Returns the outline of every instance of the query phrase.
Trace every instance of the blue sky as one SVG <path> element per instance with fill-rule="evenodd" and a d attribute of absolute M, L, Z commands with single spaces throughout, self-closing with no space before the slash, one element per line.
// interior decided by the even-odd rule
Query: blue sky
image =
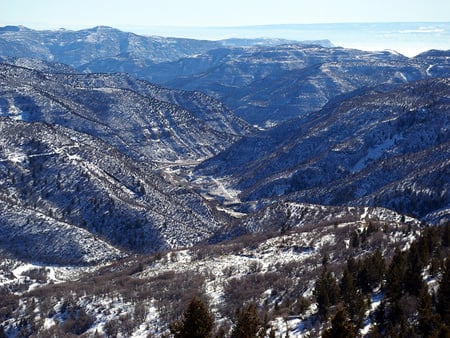
<path fill-rule="evenodd" d="M 131 30 L 135 27 L 176 26 L 234 26 L 276 24 L 330 23 L 351 22 L 390 22 L 423 21 L 427 22 L 450 21 L 450 0 L 430 0 L 426 1 L 408 0 L 227 0 L 223 1 L 205 0 L 77 0 L 0 0 L 0 26 L 9 25 L 23 25 L 33 28 L 59 28 L 78 29 L 101 25 L 106 25 Z"/>

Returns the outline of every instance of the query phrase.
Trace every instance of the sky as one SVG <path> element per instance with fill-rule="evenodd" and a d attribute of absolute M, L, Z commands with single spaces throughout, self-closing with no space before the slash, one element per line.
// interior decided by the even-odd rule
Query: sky
<path fill-rule="evenodd" d="M 36 29 L 79 29 L 103 25 L 130 30 L 148 27 L 175 26 L 201 27 L 262 25 L 271 24 L 346 23 L 351 22 L 406 22 L 410 21 L 429 22 L 450 21 L 450 0 L 294 0 L 125 0 L 69 0 L 0 0 L 0 26 L 11 25 L 22 25 Z"/>

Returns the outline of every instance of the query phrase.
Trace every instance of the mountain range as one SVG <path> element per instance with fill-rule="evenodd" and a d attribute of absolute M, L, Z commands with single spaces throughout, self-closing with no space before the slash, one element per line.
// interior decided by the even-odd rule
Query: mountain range
<path fill-rule="evenodd" d="M 72 334 L 109 330 L 105 323 L 120 319 L 125 333 L 120 314 L 106 314 L 100 302 L 111 305 L 114 296 L 100 279 L 110 275 L 121 294 L 122 307 L 137 310 L 124 296 L 129 282 L 137 294 L 151 292 L 142 285 L 153 285 L 162 295 L 143 297 L 153 312 L 147 314 L 154 332 L 167 333 L 169 313 L 188 301 L 181 296 L 169 296 L 161 281 L 177 280 L 184 288 L 208 293 L 218 318 L 226 324 L 235 309 L 223 309 L 224 303 L 237 305 L 239 297 L 227 298 L 234 282 L 263 275 L 278 285 L 279 271 L 289 271 L 296 260 L 311 263 L 292 279 L 303 284 L 302 293 L 287 291 L 294 286 L 285 281 L 285 290 L 267 288 L 249 298 L 275 309 L 279 298 L 299 305 L 299 296 L 313 300 L 314 279 L 318 276 L 320 256 L 330 256 L 335 275 L 341 275 L 348 254 L 362 259 L 379 248 L 388 265 L 396 247 L 405 250 L 431 225 L 438 229 L 450 221 L 450 52 L 433 50 L 409 58 L 393 51 L 369 52 L 332 46 L 331 41 L 299 41 L 276 39 L 234 39 L 213 41 L 141 36 L 102 26 L 80 31 L 36 31 L 20 26 L 0 27 L 0 292 L 8 296 L 0 306 L 0 321 L 12 337 L 22 329 L 10 314 L 7 302 L 19 289 L 31 303 L 34 288 L 45 295 L 46 283 L 80 279 L 72 287 L 84 288 L 86 279 L 99 281 L 98 295 L 77 304 L 97 318 L 83 332 L 73 329 Z M 62 294 L 48 313 L 47 329 L 58 322 L 68 326 L 70 316 Z M 308 318 L 313 318 L 318 309 L 310 305 Z M 133 334 L 142 337 L 151 329 L 140 329 Z M 56 270 L 74 267 L 57 277 Z M 220 260 L 220 268 L 204 269 Z M 76 274 L 77 268 L 91 275 Z M 281 256 L 275 257 L 274 244 Z"/>

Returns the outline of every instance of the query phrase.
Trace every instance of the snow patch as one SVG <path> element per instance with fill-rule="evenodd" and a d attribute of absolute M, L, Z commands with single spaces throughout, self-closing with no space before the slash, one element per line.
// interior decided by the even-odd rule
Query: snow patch
<path fill-rule="evenodd" d="M 368 164 L 381 158 L 387 149 L 388 149 L 395 145 L 395 143 L 403 138 L 401 135 L 396 135 L 390 139 L 386 139 L 383 143 L 376 145 L 368 150 L 367 155 L 359 160 L 353 167 L 351 170 L 352 174 L 358 172 L 364 169 Z"/>

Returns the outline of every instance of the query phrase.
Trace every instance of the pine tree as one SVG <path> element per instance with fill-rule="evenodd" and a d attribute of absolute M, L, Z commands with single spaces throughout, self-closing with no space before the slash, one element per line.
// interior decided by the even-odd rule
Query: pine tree
<path fill-rule="evenodd" d="M 448 256 L 445 262 L 444 269 L 442 275 L 438 292 L 437 297 L 438 305 L 437 303 L 438 311 L 441 315 L 443 323 L 450 323 L 450 256 Z"/>
<path fill-rule="evenodd" d="M 6 338 L 7 336 L 2 325 L 0 325 L 0 338 Z"/>
<path fill-rule="evenodd" d="M 404 283 L 406 268 L 406 261 L 404 255 L 399 248 L 396 248 L 390 265 L 386 275 L 386 296 L 392 300 L 396 300 L 400 299 L 404 292 Z"/>
<path fill-rule="evenodd" d="M 183 321 L 170 324 L 170 329 L 175 338 L 204 338 L 211 337 L 211 333 L 214 325 L 213 317 L 202 300 L 195 296 L 192 299 L 183 315 Z"/>
<path fill-rule="evenodd" d="M 425 337 L 430 337 L 434 331 L 438 329 L 439 325 L 439 320 L 438 315 L 433 313 L 432 303 L 433 303 L 431 295 L 429 293 L 427 285 L 423 283 L 423 286 L 420 292 L 418 302 L 418 331 Z"/>
<path fill-rule="evenodd" d="M 342 298 L 345 303 L 348 304 L 350 303 L 352 298 L 356 291 L 355 283 L 353 275 L 350 271 L 348 267 L 349 266 L 346 266 L 343 271 L 343 275 L 340 282 L 340 289 Z"/>
<path fill-rule="evenodd" d="M 363 260 L 358 264 L 358 268 L 357 279 L 359 288 L 361 288 L 363 292 L 367 293 L 371 292 L 373 288 L 377 286 L 383 279 L 384 274 L 385 270 L 385 264 L 380 250 L 378 248 L 374 253 L 374 254 L 368 257 Z"/>
<path fill-rule="evenodd" d="M 250 303 L 246 308 L 241 310 L 237 312 L 236 319 L 236 323 L 233 329 L 231 334 L 231 338 L 257 338 L 260 330 L 260 324 L 258 315 L 254 304 Z"/>
<path fill-rule="evenodd" d="M 442 237 L 442 245 L 445 247 L 449 247 L 450 245 L 450 220 L 449 222 L 445 222 L 447 223 L 443 226 Z"/>
<path fill-rule="evenodd" d="M 344 309 L 341 307 L 331 321 L 332 327 L 325 331 L 322 336 L 324 338 L 351 338 L 356 337 L 355 329 L 350 322 Z"/>
<path fill-rule="evenodd" d="M 314 293 L 318 304 L 318 311 L 319 317 L 323 320 L 327 318 L 328 312 L 329 307 L 336 304 L 339 298 L 339 288 L 336 280 L 328 269 L 326 265 L 325 265 L 322 270 L 321 274 L 316 282 Z"/>
<path fill-rule="evenodd" d="M 407 267 L 405 273 L 404 281 L 405 287 L 405 291 L 414 296 L 419 296 L 420 290 L 422 289 L 424 282 L 423 284 L 422 272 L 424 256 L 425 254 L 419 252 L 419 245 L 413 243 L 408 253 L 407 260 Z"/>

